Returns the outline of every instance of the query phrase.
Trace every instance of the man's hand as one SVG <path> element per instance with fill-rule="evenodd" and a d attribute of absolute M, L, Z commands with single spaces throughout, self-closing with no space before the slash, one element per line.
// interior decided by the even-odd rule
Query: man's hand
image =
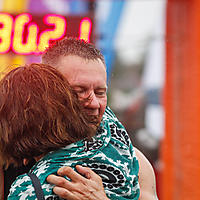
<path fill-rule="evenodd" d="M 104 189 L 102 181 L 100 176 L 93 172 L 90 168 L 84 167 L 77 165 L 76 167 L 77 171 L 81 174 L 79 174 L 69 167 L 65 167 L 61 168 L 57 172 L 59 176 L 54 175 L 50 175 L 47 177 L 47 181 L 52 184 L 56 185 L 53 189 L 54 193 L 58 195 L 60 197 L 69 200 L 109 200 L 106 195 Z M 70 181 L 66 180 L 65 178 L 60 176 L 66 176 L 72 180 Z"/>

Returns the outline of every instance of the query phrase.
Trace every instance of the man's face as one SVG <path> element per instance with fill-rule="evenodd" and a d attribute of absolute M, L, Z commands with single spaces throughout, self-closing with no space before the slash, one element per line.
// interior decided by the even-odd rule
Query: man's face
<path fill-rule="evenodd" d="M 89 100 L 84 103 L 84 106 L 88 114 L 93 116 L 97 116 L 99 120 L 101 120 L 107 104 L 107 95 L 106 90 L 107 92 L 106 75 L 106 70 L 104 65 L 100 59 L 98 60 L 85 60 L 85 59 L 78 56 L 74 56 L 70 55 L 68 56 L 64 56 L 60 57 L 58 62 L 56 66 L 59 71 L 66 77 L 73 89 L 77 92 L 78 96 L 82 101 L 90 96 Z"/>

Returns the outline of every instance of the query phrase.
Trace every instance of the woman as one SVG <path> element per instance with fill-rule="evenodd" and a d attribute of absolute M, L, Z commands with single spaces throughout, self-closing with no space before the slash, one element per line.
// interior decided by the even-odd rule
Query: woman
<path fill-rule="evenodd" d="M 19 166 L 24 162 L 34 159 L 38 162 L 31 168 L 31 173 L 35 174 L 39 179 L 46 199 L 60 199 L 52 191 L 53 186 L 47 183 L 46 179 L 48 175 L 55 174 L 60 167 L 65 166 L 70 166 L 74 168 L 78 165 L 83 165 L 92 168 L 96 173 L 105 177 L 103 181 L 106 193 L 112 199 L 138 199 L 138 190 L 136 173 L 137 175 L 138 165 L 133 165 L 133 157 L 126 134 L 117 129 L 117 135 L 115 135 L 116 126 L 111 119 L 104 119 L 104 123 L 99 127 L 96 135 L 96 128 L 99 124 L 96 119 L 91 118 L 85 114 L 83 109 L 75 94 L 71 90 L 67 80 L 55 69 L 47 65 L 41 64 L 31 64 L 31 65 L 14 69 L 3 78 L 0 83 L 0 161 L 6 167 L 12 164 Z M 26 173 L 18 177 L 12 185 L 8 200 L 25 199 L 36 199 L 36 195 L 30 178 Z M 104 129 L 100 128 L 104 125 Z"/>
<path fill-rule="evenodd" d="M 88 116 L 86 116 L 75 94 L 71 90 L 69 85 L 65 78 L 52 67 L 42 64 L 31 64 L 30 66 L 20 67 L 13 70 L 2 79 L 0 83 L 0 135 L 0 152 L 1 163 L 6 167 L 13 163 L 17 166 L 22 165 L 24 160 L 30 160 L 34 157 L 37 161 L 44 155 L 51 151 L 57 150 L 69 144 L 79 141 L 79 140 L 92 137 L 96 131 L 95 126 L 91 126 L 96 123 L 91 121 Z"/>

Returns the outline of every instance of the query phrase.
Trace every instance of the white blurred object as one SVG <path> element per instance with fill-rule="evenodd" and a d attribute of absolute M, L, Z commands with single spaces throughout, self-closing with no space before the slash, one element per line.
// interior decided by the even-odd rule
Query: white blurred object
<path fill-rule="evenodd" d="M 63 15 L 68 14 L 70 11 L 70 7 L 68 5 L 70 4 L 67 4 L 65 0 L 56 0 L 56 3 L 55 0 L 44 0 L 44 4 L 45 3 L 49 10 L 50 11 L 51 11 L 58 14 Z"/>
<path fill-rule="evenodd" d="M 159 140 L 163 137 L 164 123 L 164 111 L 162 106 L 160 105 L 155 105 L 151 104 L 147 106 L 145 114 L 145 122 L 146 128 L 151 135 L 155 138 Z"/>
<path fill-rule="evenodd" d="M 162 4 L 160 8 L 159 16 L 156 18 L 155 23 L 153 27 L 153 33 L 151 42 L 149 44 L 148 51 L 146 56 L 144 70 L 142 80 L 143 87 L 146 89 L 157 88 L 163 88 L 165 76 L 165 35 L 166 17 L 165 19 L 166 11 L 166 6 L 165 1 L 162 1 Z"/>
<path fill-rule="evenodd" d="M 161 92 L 164 85 L 165 77 L 165 27 L 166 21 L 165 17 L 166 13 L 166 0 L 150 0 L 144 1 L 136 0 L 138 1 L 131 0 L 133 1 L 127 1 L 124 10 L 122 14 L 121 19 L 116 37 L 115 44 L 117 56 L 124 67 L 132 67 L 140 65 L 144 62 L 144 69 L 141 78 L 141 86 L 148 96 L 148 92 L 152 90 L 160 90 Z M 148 103 L 146 108 L 145 115 L 145 129 L 147 130 L 142 132 L 141 139 L 146 140 L 144 136 L 145 134 L 150 135 L 158 140 L 163 137 L 164 129 L 164 111 L 162 105 L 159 104 L 160 100 L 158 100 L 157 103 Z M 116 103 L 116 107 L 117 106 L 123 107 L 122 102 L 126 102 L 126 107 L 130 101 L 129 97 L 132 97 L 132 101 L 135 96 L 120 96 L 120 102 Z M 119 103 L 121 102 L 121 106 Z M 119 97 L 119 91 L 118 94 Z"/>
<path fill-rule="evenodd" d="M 166 0 L 141 1 L 137 0 L 137 1 L 131 0 L 133 1 L 127 1 L 123 12 L 120 21 L 118 30 L 116 34 L 115 46 L 118 56 L 125 66 L 128 66 L 136 64 L 140 64 L 144 57 L 148 49 L 148 45 L 151 38 L 155 36 L 156 26 L 158 19 L 162 18 L 165 8 Z"/>
<path fill-rule="evenodd" d="M 160 140 L 158 140 L 147 132 L 148 131 L 144 128 L 145 129 L 141 129 L 137 131 L 136 136 L 138 140 L 140 143 L 141 144 L 144 146 L 146 147 L 144 148 L 152 149 L 156 149 L 158 146 L 158 141 Z"/>
<path fill-rule="evenodd" d="M 105 21 L 106 21 L 108 17 L 110 12 L 111 12 L 110 10 L 112 1 L 96 1 L 97 6 L 96 7 L 95 17 L 96 17 L 98 23 L 98 19 L 101 19 L 100 21 L 102 22 L 100 23 L 105 23 Z"/>
<path fill-rule="evenodd" d="M 149 50 L 146 57 L 144 68 L 142 76 L 142 85 L 145 90 L 152 89 L 159 89 L 163 88 L 165 79 L 165 45 L 163 39 L 159 39 L 157 40 L 153 40 L 150 45 Z"/>
<path fill-rule="evenodd" d="M 118 110 L 119 112 L 124 110 L 132 105 L 137 104 L 144 98 L 144 91 L 141 90 L 141 88 L 136 88 L 138 89 L 133 90 L 129 93 L 126 93 L 120 90 L 116 89 L 112 89 L 112 96 L 111 100 L 112 104 L 112 108 L 115 110 Z"/>

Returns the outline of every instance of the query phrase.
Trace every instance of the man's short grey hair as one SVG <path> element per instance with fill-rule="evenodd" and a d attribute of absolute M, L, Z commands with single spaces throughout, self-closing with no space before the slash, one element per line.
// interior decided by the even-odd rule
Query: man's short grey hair
<path fill-rule="evenodd" d="M 100 59 L 105 66 L 105 61 L 104 57 L 100 51 L 100 50 L 96 48 L 93 44 L 80 39 L 69 37 L 71 38 L 65 38 L 61 40 L 59 40 L 51 44 L 50 45 L 43 54 L 42 57 L 42 63 L 54 66 L 58 63 L 60 57 L 62 56 L 66 56 L 71 55 L 78 56 L 87 60 L 96 60 Z"/>

